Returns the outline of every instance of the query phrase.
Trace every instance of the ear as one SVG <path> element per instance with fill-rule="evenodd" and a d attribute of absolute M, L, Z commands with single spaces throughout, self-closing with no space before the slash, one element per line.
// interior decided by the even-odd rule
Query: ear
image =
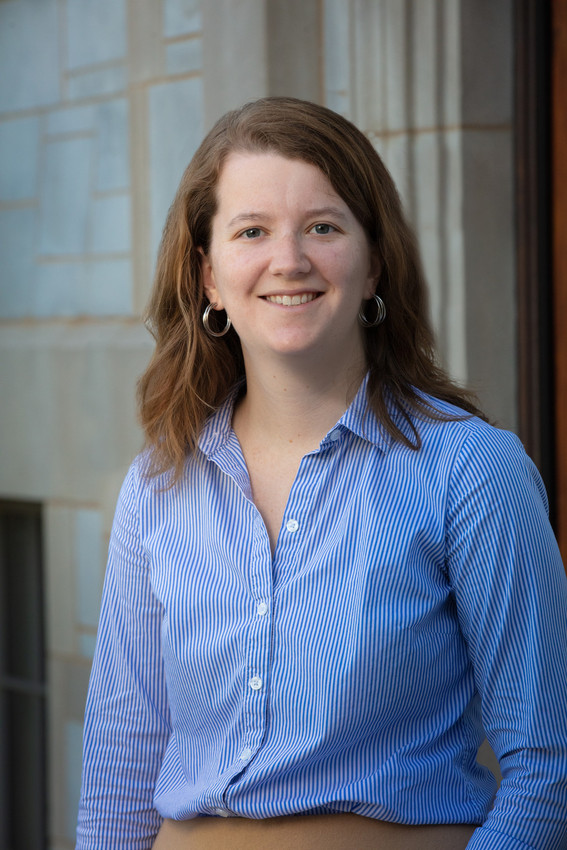
<path fill-rule="evenodd" d="M 216 287 L 214 273 L 210 259 L 204 252 L 202 248 L 199 248 L 201 273 L 203 286 L 204 291 L 209 301 L 216 304 L 215 309 L 222 310 L 223 308 L 222 300 Z"/>

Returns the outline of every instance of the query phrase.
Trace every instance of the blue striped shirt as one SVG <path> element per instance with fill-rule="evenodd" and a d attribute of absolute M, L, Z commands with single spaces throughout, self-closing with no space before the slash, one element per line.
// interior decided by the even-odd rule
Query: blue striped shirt
<path fill-rule="evenodd" d="M 515 436 L 470 417 L 456 421 L 418 421 L 423 446 L 417 452 L 391 439 L 367 409 L 364 382 L 350 407 L 313 452 L 303 457 L 291 490 L 273 558 L 265 525 L 253 502 L 246 465 L 231 423 L 233 402 L 231 398 L 206 422 L 196 454 L 188 459 L 183 477 L 172 489 L 144 475 L 144 455 L 133 464 L 121 491 L 112 533 L 99 632 L 86 713 L 83 781 L 77 849 L 150 848 L 162 817 L 229 816 L 260 818 L 298 813 L 349 812 L 403 824 L 478 823 L 468 850 L 556 850 L 567 847 L 567 582 L 547 516 L 546 496 L 540 477 Z M 500 761 L 503 777 L 494 805 L 495 779 L 475 759 L 484 729 Z M 435 401 L 439 410 L 456 413 L 449 405 Z"/>

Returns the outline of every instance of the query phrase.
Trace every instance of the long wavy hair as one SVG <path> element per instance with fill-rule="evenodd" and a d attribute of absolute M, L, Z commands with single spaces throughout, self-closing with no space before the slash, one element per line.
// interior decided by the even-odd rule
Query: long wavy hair
<path fill-rule="evenodd" d="M 364 329 L 364 344 L 369 375 L 368 402 L 375 415 L 393 438 L 417 450 L 421 445 L 417 423 L 420 418 L 447 418 L 424 400 L 422 392 L 452 403 L 468 413 L 484 417 L 471 394 L 454 384 L 435 360 L 434 339 L 428 316 L 427 288 L 414 235 L 406 220 L 395 184 L 370 140 L 349 121 L 321 105 L 286 97 L 267 97 L 225 114 L 205 137 L 186 170 L 169 211 L 159 251 L 154 285 L 145 319 L 157 342 L 153 356 L 138 385 L 139 415 L 151 453 L 153 473 L 173 470 L 177 478 L 189 453 L 194 452 L 203 423 L 244 376 L 244 364 L 239 338 L 233 328 L 224 337 L 212 339 L 203 328 L 202 315 L 207 303 L 201 272 L 201 251 L 208 255 L 212 221 L 217 208 L 216 190 L 224 162 L 232 152 L 268 152 L 309 163 L 320 169 L 363 227 L 372 250 L 377 250 L 383 266 L 376 290 L 388 308 L 384 324 Z"/>

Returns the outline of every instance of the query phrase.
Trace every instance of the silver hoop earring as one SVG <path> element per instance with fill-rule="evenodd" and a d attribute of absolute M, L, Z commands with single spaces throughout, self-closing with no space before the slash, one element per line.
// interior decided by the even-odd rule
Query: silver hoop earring
<path fill-rule="evenodd" d="M 381 324 L 385 320 L 387 312 L 384 302 L 379 295 L 375 294 L 372 297 L 376 304 L 377 312 L 374 320 L 368 320 L 364 314 L 364 306 L 361 306 L 358 313 L 358 317 L 360 324 L 364 327 L 375 327 Z"/>
<path fill-rule="evenodd" d="M 222 331 L 216 332 L 212 330 L 209 324 L 209 312 L 217 306 L 216 302 L 208 304 L 202 316 L 202 321 L 206 331 L 210 336 L 215 338 L 222 337 L 228 332 L 232 323 L 227 313 L 225 328 Z"/>

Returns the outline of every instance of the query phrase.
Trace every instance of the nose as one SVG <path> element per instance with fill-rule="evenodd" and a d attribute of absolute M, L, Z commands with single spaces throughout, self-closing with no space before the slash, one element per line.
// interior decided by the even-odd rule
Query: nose
<path fill-rule="evenodd" d="M 301 236 L 293 234 L 287 234 L 273 240 L 273 249 L 270 264 L 270 272 L 275 275 L 280 275 L 286 277 L 294 277 L 307 274 L 311 268 L 311 263 L 303 247 Z"/>

